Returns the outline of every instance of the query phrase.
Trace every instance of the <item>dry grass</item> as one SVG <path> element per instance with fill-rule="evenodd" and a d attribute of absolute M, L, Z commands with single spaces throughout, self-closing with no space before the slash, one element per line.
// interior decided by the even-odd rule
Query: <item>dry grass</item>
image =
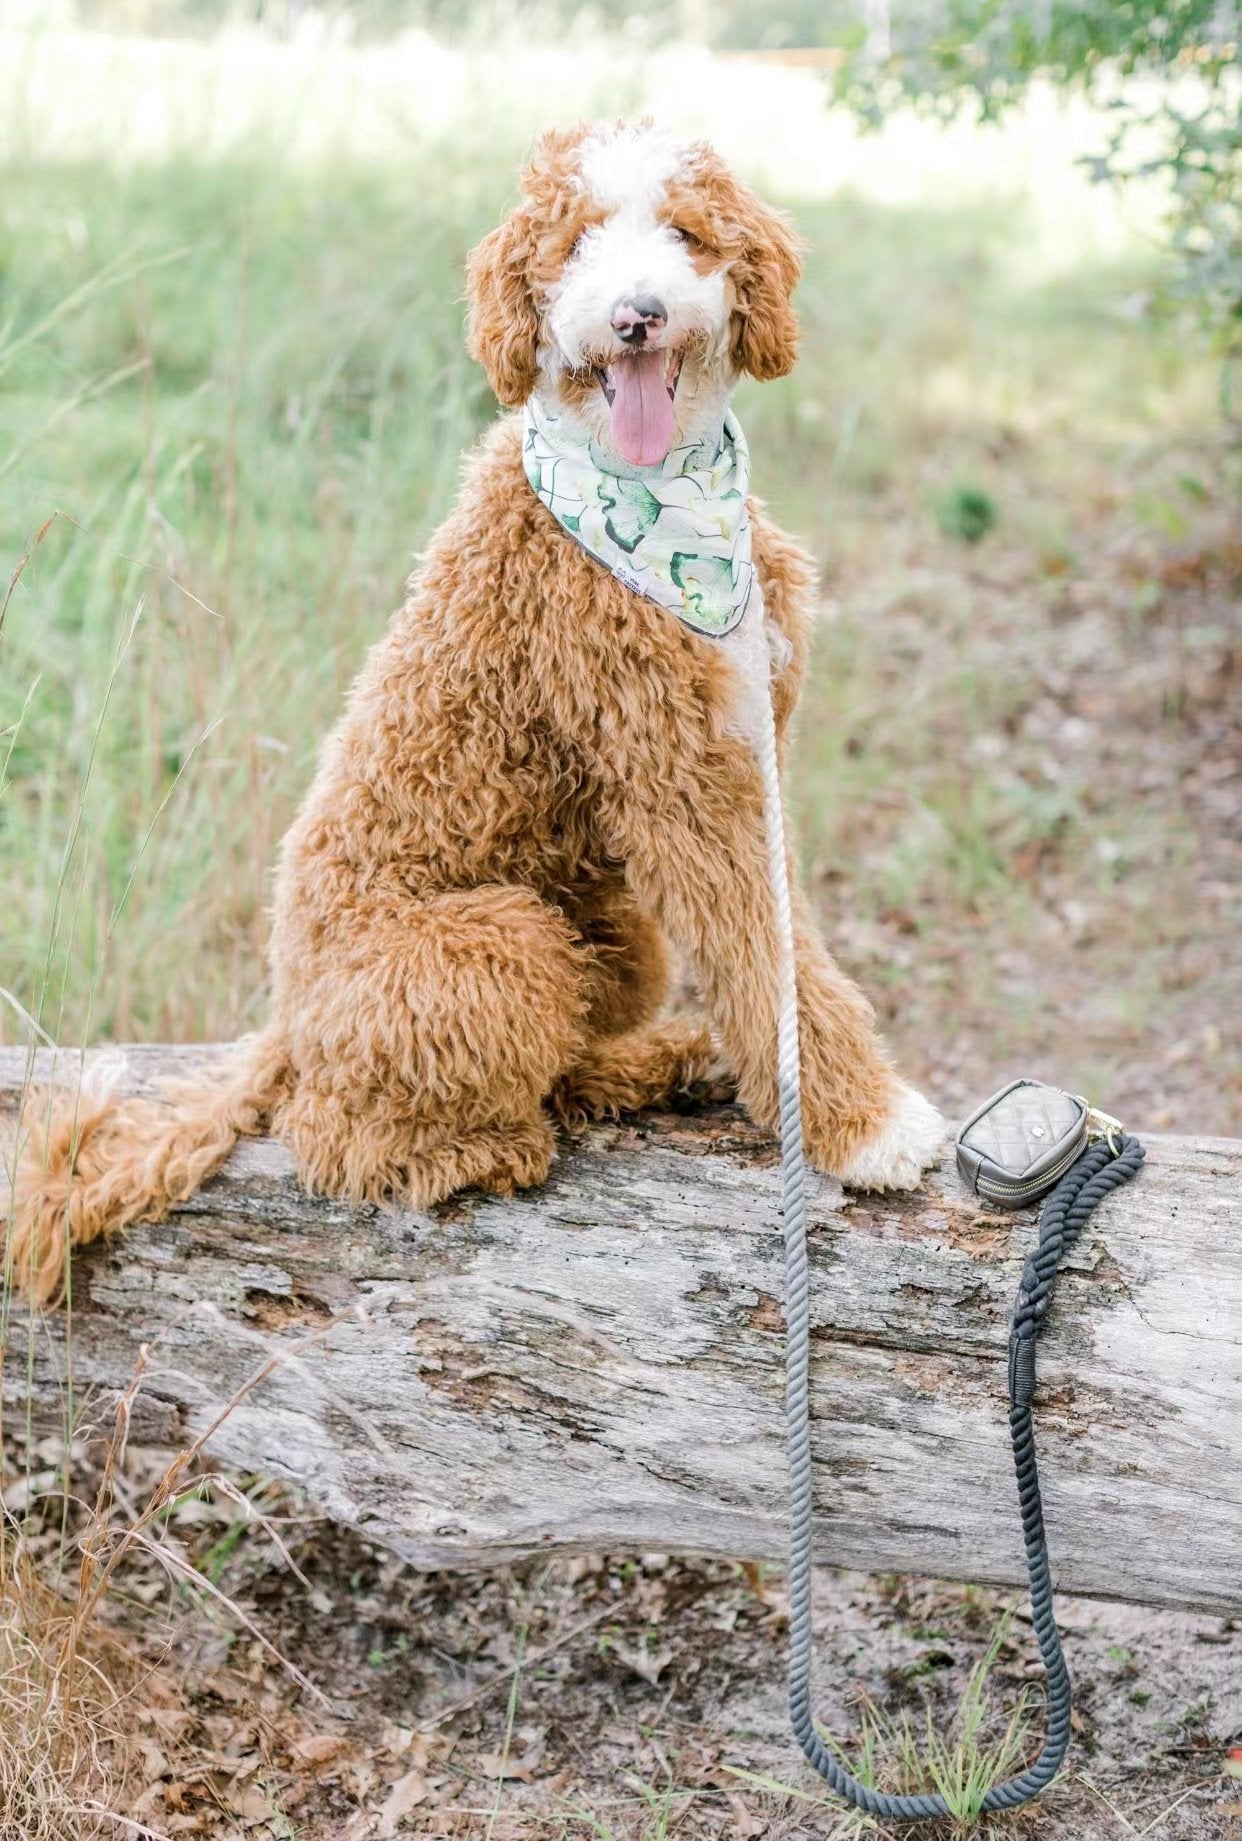
<path fill-rule="evenodd" d="M 0 1729 L 9 1839 L 82 1841 L 114 1832 L 254 1841 L 389 1841 L 406 1834 L 450 1841 L 852 1841 L 917 1841 L 918 1831 L 864 1823 L 837 1805 L 789 1755 L 719 1703 L 726 1684 L 761 1689 L 780 1725 L 784 1600 L 778 1580 L 751 1579 L 740 1569 L 664 1559 L 548 1561 L 477 1579 L 417 1574 L 342 1531 L 309 1522 L 257 1479 L 229 1479 L 189 1452 L 154 1471 L 140 1453 L 125 1453 L 120 1428 L 140 1401 L 135 1393 L 98 1451 L 40 1443 L 36 1462 L 9 1473 L 2 1622 L 12 1669 Z M 851 1607 L 843 1626 L 827 1623 L 818 1640 L 843 1755 L 856 1771 L 886 1788 L 941 1787 L 962 1810 L 962 1828 L 990 1841 L 1036 1831 L 1058 1841 L 1117 1841 L 1138 1831 L 1184 1841 L 1214 1838 L 1202 1776 L 1118 1782 L 1091 1750 L 1090 1783 L 1068 1778 L 1026 1819 L 971 1823 L 979 1787 L 1036 1749 L 1039 1708 L 1025 1708 L 1034 1645 L 1025 1624 L 998 1620 L 996 1594 L 914 1580 L 860 1589 L 834 1577 L 824 1599 Z M 1089 1668 L 1073 1652 L 1083 1607 L 1070 1603 L 1068 1642 L 1092 1722 L 1108 1660 L 1101 1635 Z M 277 1648 L 332 1694 L 331 1710 L 306 1695 Z M 89 1503 L 65 1492 L 64 1472 L 94 1480 Z M 945 1649 L 977 1660 L 970 1675 L 945 1669 Z M 1137 1684 L 1142 1651 L 1121 1654 L 1122 1678 Z M 860 1611 L 869 1634 L 859 1656 Z"/>
<path fill-rule="evenodd" d="M 124 1647 L 108 1635 L 78 1629 L 78 1607 L 42 1582 L 39 1566 L 13 1542 L 0 1583 L 0 1835 L 7 1841 L 60 1841 L 71 1832 L 83 1839 L 117 1831 L 119 1822 L 106 1812 L 119 1808 L 130 1766 L 126 1703 L 136 1671 Z"/>
<path fill-rule="evenodd" d="M 271 1644 L 253 1620 L 193 1563 L 169 1529 L 180 1507 L 214 1496 L 236 1504 L 300 1578 L 278 1529 L 231 1478 L 206 1462 L 205 1449 L 227 1418 L 282 1362 L 298 1358 L 324 1331 L 271 1353 L 195 1439 L 168 1460 L 141 1502 L 134 1503 L 120 1487 L 131 1415 L 146 1374 L 148 1355 L 144 1348 L 126 1391 L 116 1404 L 108 1437 L 88 1456 L 90 1441 L 65 1446 L 61 1471 L 6 1479 L 0 1546 L 0 1834 L 4 1841 L 79 1841 L 116 1831 L 145 1836 L 158 1832 L 125 1812 L 150 1777 L 150 1755 L 134 1735 L 153 1717 L 169 1736 L 186 1724 L 184 1691 L 162 1666 L 166 1656 L 150 1623 L 141 1655 L 118 1630 L 112 1601 L 125 1595 L 127 1576 L 137 1569 L 149 1582 L 158 1577 L 234 1620 L 315 1704 L 327 1705 L 321 1691 Z M 92 1499 L 85 1503 L 75 1493 L 76 1469 L 96 1478 Z M 191 1745 L 182 1764 L 197 1762 Z"/>
<path fill-rule="evenodd" d="M 149 1704 L 154 1686 L 148 1669 L 102 1617 L 107 1595 L 125 1555 L 153 1518 L 153 1504 L 126 1529 L 115 1527 L 112 1484 L 122 1453 L 130 1395 L 120 1408 L 104 1459 L 98 1492 L 90 1508 L 72 1500 L 68 1477 L 6 1477 L 0 1545 L 0 1831 L 5 1841 L 62 1841 L 120 1832 L 152 1832 L 121 1813 L 138 1762 L 133 1742 L 135 1697 Z M 41 1496 L 46 1489 L 63 1505 L 60 1526 L 40 1527 Z M 81 1528 L 71 1538 L 68 1519 L 81 1515 Z"/>

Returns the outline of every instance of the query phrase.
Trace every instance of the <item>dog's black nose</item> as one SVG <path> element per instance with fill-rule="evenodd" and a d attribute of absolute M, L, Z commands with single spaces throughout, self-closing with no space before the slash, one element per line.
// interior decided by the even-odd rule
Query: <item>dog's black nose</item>
<path fill-rule="evenodd" d="M 667 323 L 667 311 L 663 302 L 655 296 L 648 293 L 623 298 L 614 303 L 611 315 L 611 327 L 627 345 L 642 345 L 650 334 L 658 334 Z"/>

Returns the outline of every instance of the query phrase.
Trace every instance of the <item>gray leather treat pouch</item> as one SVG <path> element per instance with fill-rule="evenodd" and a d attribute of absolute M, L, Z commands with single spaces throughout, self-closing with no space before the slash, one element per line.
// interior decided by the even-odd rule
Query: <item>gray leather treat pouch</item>
<path fill-rule="evenodd" d="M 1089 1108 L 1084 1099 L 1035 1081 L 1020 1079 L 1007 1084 L 982 1104 L 961 1127 L 956 1144 L 957 1169 L 966 1185 L 981 1198 L 998 1207 L 1015 1210 L 1041 1200 L 1084 1151 L 1088 1138 Z"/>

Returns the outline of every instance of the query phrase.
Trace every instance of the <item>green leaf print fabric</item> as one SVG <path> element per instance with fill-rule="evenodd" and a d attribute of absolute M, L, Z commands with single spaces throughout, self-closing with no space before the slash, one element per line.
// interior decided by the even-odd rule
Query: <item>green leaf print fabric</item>
<path fill-rule="evenodd" d="M 566 530 L 629 588 L 668 609 L 699 633 L 719 638 L 735 629 L 745 614 L 754 579 L 747 500 L 749 460 L 744 434 L 732 413 L 727 411 L 718 443 L 705 439 L 673 449 L 658 467 L 633 467 L 573 435 L 562 418 L 532 397 L 525 409 L 523 464 L 532 488 Z"/>

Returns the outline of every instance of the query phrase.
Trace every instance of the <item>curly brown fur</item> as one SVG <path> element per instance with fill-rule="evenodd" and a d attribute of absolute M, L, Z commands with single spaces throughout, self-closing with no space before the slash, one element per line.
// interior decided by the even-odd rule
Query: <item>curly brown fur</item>
<path fill-rule="evenodd" d="M 12 1270 L 33 1297 L 50 1297 L 64 1282 L 68 1245 L 161 1213 L 216 1168 L 237 1135 L 271 1124 L 310 1185 L 347 1196 L 425 1206 L 468 1184 L 500 1192 L 542 1180 L 555 1152 L 553 1117 L 567 1123 L 664 1099 L 703 1075 L 721 1050 L 753 1115 L 775 1125 L 776 948 L 759 775 L 750 747 L 731 721 L 737 685 L 721 648 L 623 587 L 567 535 L 525 483 L 519 421 L 502 419 L 469 458 L 457 505 L 431 542 L 402 608 L 364 666 L 281 851 L 271 935 L 272 1022 L 231 1084 L 160 1103 L 31 1096 L 13 1202 Z M 470 342 L 504 403 L 520 403 L 543 372 L 543 297 L 598 207 L 571 181 L 582 133 L 547 139 L 525 176 L 524 203 L 470 258 Z M 797 248 L 789 228 L 699 148 L 665 198 L 697 265 L 728 276 L 726 342 L 735 368 L 773 377 L 794 362 Z M 839 1172 L 894 1125 L 901 1087 L 875 1034 L 870 1006 L 829 957 L 800 901 L 797 928 L 806 1141 L 817 1164 Z M 773 688 L 782 747 L 805 661 L 811 617 L 811 563 L 754 503 L 752 544 L 769 620 L 786 636 L 790 659 Z M 668 942 L 694 961 L 712 1027 L 657 1021 L 668 983 Z"/>
<path fill-rule="evenodd" d="M 60 1299 L 70 1282 L 69 1250 L 141 1220 L 161 1217 L 173 1203 L 187 1199 L 226 1158 L 239 1137 L 262 1132 L 288 1068 L 282 1047 L 269 1037 L 245 1048 L 241 1066 L 225 1083 L 187 1080 L 170 1085 L 159 1104 L 142 1098 L 119 1099 L 85 1079 L 77 1090 L 36 1086 L 27 1093 L 19 1121 L 10 1203 L 11 1226 L 6 1257 L 6 1276 L 38 1302 Z"/>
<path fill-rule="evenodd" d="M 700 143 L 688 175 L 669 185 L 660 215 L 688 232 L 701 266 L 727 263 L 733 302 L 731 318 L 731 350 L 737 369 L 763 381 L 786 375 L 797 361 L 798 326 L 791 299 L 800 274 L 802 244 L 787 217 L 763 203 L 751 189 L 740 183 L 713 149 Z"/>

